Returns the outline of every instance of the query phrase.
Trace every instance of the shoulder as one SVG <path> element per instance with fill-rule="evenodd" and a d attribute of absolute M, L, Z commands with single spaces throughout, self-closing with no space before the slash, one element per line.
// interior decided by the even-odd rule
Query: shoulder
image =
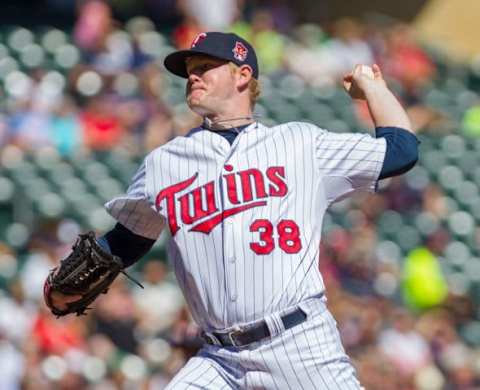
<path fill-rule="evenodd" d="M 321 131 L 325 131 L 313 123 L 309 122 L 299 121 L 292 121 L 279 125 L 279 126 L 284 128 L 291 129 L 295 129 L 299 131 L 317 131 L 315 132 Z"/>
<path fill-rule="evenodd" d="M 272 126 L 271 129 L 275 131 L 297 133 L 297 134 L 312 133 L 316 135 L 324 133 L 327 133 L 327 130 L 323 129 L 312 123 L 299 121 L 294 121 Z"/>
<path fill-rule="evenodd" d="M 207 133 L 203 128 L 199 127 L 189 130 L 185 135 L 177 136 L 166 143 L 156 148 L 149 152 L 147 158 L 156 156 L 165 152 L 171 151 L 185 146 L 196 134 L 201 133 Z"/>

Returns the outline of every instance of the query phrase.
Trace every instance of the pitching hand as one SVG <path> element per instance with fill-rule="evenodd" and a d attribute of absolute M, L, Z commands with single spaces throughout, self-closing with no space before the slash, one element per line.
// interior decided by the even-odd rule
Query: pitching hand
<path fill-rule="evenodd" d="M 385 83 L 379 65 L 375 64 L 371 67 L 364 65 L 356 65 L 353 71 L 344 76 L 343 81 L 343 85 L 345 90 L 353 99 L 366 100 L 365 94 L 368 89 L 380 85 L 385 87 Z"/>

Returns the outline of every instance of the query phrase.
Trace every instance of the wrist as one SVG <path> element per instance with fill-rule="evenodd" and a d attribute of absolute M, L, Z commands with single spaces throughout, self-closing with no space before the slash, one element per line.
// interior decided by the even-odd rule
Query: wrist
<path fill-rule="evenodd" d="M 374 82 L 376 83 L 371 83 L 364 89 L 364 93 L 367 101 L 378 99 L 381 99 L 386 95 L 391 93 L 387 86 L 385 82 L 380 82 L 382 83 Z"/>

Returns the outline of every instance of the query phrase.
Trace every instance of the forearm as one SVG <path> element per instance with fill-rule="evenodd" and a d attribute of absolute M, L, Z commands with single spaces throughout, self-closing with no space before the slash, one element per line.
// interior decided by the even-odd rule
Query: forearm
<path fill-rule="evenodd" d="M 120 257 L 125 267 L 128 267 L 137 261 L 149 251 L 155 242 L 156 241 L 135 234 L 117 222 L 114 228 L 103 236 L 98 238 L 98 241 L 101 246 L 112 254 Z"/>
<path fill-rule="evenodd" d="M 375 127 L 395 127 L 402 128 L 414 134 L 410 120 L 406 112 L 400 103 L 390 90 L 385 85 L 377 84 L 378 85 L 373 85 L 365 91 L 365 95 L 369 110 L 375 125 Z"/>

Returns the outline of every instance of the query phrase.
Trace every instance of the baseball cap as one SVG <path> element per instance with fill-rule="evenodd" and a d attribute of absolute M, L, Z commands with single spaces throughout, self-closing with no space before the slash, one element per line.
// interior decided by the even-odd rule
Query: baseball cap
<path fill-rule="evenodd" d="M 184 78 L 188 78 L 186 66 L 186 58 L 196 55 L 206 55 L 232 62 L 239 66 L 246 64 L 252 68 L 253 78 L 258 79 L 259 70 L 256 54 L 252 46 L 245 40 L 234 33 L 212 32 L 204 32 L 197 35 L 192 44 L 190 49 L 177 51 L 170 54 L 165 58 L 164 63 L 167 70 L 176 75 Z"/>

